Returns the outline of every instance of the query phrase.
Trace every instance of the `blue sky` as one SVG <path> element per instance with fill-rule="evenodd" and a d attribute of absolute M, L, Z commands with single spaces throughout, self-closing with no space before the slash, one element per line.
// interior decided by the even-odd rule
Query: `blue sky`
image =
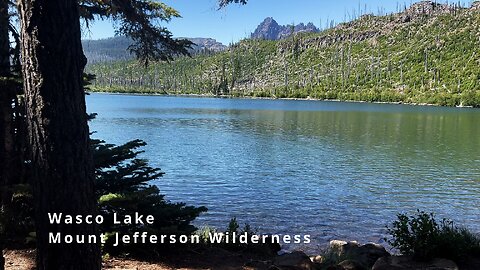
<path fill-rule="evenodd" d="M 380 9 L 386 12 L 395 12 L 398 6 L 408 5 L 417 1 L 409 0 L 328 0 L 250 0 L 246 6 L 232 5 L 223 10 L 217 10 L 216 0 L 165 0 L 163 2 L 178 10 L 182 16 L 164 25 L 169 28 L 176 37 L 207 37 L 214 38 L 225 44 L 235 42 L 248 36 L 265 17 L 273 17 L 279 24 L 304 23 L 312 22 L 318 27 L 321 21 L 324 27 L 331 20 L 339 22 L 349 18 L 348 14 L 352 14 L 360 9 L 376 14 Z M 84 33 L 84 39 L 97 39 L 115 36 L 111 21 L 100 21 L 92 26 L 89 32 Z M 463 0 L 462 3 L 468 4 L 473 1 Z M 437 2 L 448 2 L 446 0 Z"/>

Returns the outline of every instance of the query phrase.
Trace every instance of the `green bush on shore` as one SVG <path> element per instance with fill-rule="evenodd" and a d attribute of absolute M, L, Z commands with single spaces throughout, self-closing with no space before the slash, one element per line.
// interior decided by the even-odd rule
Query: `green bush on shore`
<path fill-rule="evenodd" d="M 392 235 L 391 239 L 386 239 L 391 246 L 397 249 L 404 255 L 412 255 L 419 260 L 427 260 L 435 258 L 441 258 L 450 259 L 458 262 L 468 257 L 480 256 L 480 236 L 469 231 L 468 229 L 456 226 L 453 221 L 446 219 L 441 220 L 440 222 L 436 220 L 433 213 L 428 213 L 418 210 L 416 215 L 409 216 L 405 214 L 398 214 L 396 219 L 387 230 Z"/>

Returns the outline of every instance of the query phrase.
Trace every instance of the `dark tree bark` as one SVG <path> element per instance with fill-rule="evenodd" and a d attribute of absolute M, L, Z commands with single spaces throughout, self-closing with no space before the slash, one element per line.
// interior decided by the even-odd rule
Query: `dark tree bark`
<path fill-rule="evenodd" d="M 10 46 L 8 36 L 9 17 L 8 14 L 8 0 L 0 0 L 0 77 L 7 77 L 10 73 L 10 59 L 9 61 L 10 53 Z"/>
<path fill-rule="evenodd" d="M 93 182 L 93 169 L 92 158 L 89 146 L 89 134 L 82 77 L 86 59 L 82 51 L 78 4 L 77 0 L 19 0 L 18 4 L 21 21 L 22 55 L 22 63 L 26 108 L 26 118 L 34 177 L 33 185 L 37 232 L 37 270 L 78 269 L 94 270 L 101 268 L 101 259 L 98 244 L 48 244 L 48 232 L 59 232 L 63 235 L 89 235 L 96 234 L 95 226 L 86 224 L 74 225 L 58 224 L 50 224 L 47 213 L 59 213 L 75 215 L 96 214 L 96 206 Z"/>
<path fill-rule="evenodd" d="M 9 49 L 10 51 L 8 27 L 9 23 L 8 8 L 8 4 L 7 0 L 0 0 L 0 212 L 4 214 L 6 202 L 8 197 L 7 192 L 7 178 L 6 174 L 7 170 L 8 154 L 10 142 L 10 129 L 8 123 L 11 118 L 10 111 L 8 111 L 9 90 L 7 82 L 10 72 Z M 4 232 L 0 231 L 0 270 L 4 269 L 3 249 L 5 236 Z"/>
<path fill-rule="evenodd" d="M 6 105 L 6 95 L 5 95 L 7 83 L 7 78 L 10 74 L 9 55 L 9 51 L 10 47 L 8 37 L 9 39 L 8 30 L 8 4 L 7 0 L 0 0 L 0 183 L 3 192 L 4 183 L 4 179 L 3 174 L 5 170 L 4 161 L 5 163 L 5 129 L 4 131 L 5 123 L 5 116 L 4 112 Z M 3 200 L 3 196 L 0 196 L 0 200 Z"/>

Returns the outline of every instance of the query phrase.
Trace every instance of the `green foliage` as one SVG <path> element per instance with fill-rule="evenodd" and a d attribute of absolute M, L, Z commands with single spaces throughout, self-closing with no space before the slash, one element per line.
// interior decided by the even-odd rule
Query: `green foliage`
<path fill-rule="evenodd" d="M 271 240 L 270 235 L 266 243 L 261 242 L 257 243 L 253 243 L 249 241 L 248 243 L 243 243 L 240 241 L 242 236 L 246 236 L 248 240 L 255 235 L 261 237 L 257 230 L 253 230 L 247 222 L 242 229 L 234 216 L 230 221 L 226 230 L 223 234 L 229 234 L 230 238 L 234 237 L 235 240 L 230 239 L 228 243 L 225 242 L 221 244 L 221 247 L 227 250 L 236 251 L 248 252 L 259 255 L 274 255 L 281 250 L 280 244 L 275 244 L 267 242 Z"/>
<path fill-rule="evenodd" d="M 284 98 L 302 98 L 331 99 L 378 102 L 426 103 L 448 106 L 480 106 L 480 60 L 478 52 L 480 45 L 480 33 L 477 26 L 480 22 L 480 11 L 459 8 L 458 12 L 427 16 L 403 23 L 395 16 L 367 16 L 322 32 L 297 34 L 281 41 L 255 40 L 243 40 L 220 53 L 198 55 L 192 58 L 179 57 L 169 65 L 159 62 L 146 69 L 141 68 L 133 61 L 123 61 L 115 63 L 100 63 L 88 67 L 89 71 L 96 74 L 97 78 L 91 89 L 98 91 L 182 94 L 221 95 Z"/>
<path fill-rule="evenodd" d="M 230 220 L 226 229 L 224 230 L 220 230 L 216 228 L 206 226 L 198 230 L 195 234 L 200 237 L 201 247 L 208 247 L 214 245 L 223 249 L 235 252 L 246 252 L 258 255 L 263 255 L 272 256 L 282 249 L 279 244 L 269 243 L 271 239 L 269 235 L 267 242 L 258 241 L 258 243 L 251 243 L 252 236 L 257 236 L 259 240 L 262 237 L 257 231 L 252 229 L 248 222 L 242 229 L 235 217 Z M 222 241 L 219 244 L 218 242 L 212 243 L 210 238 L 214 235 L 223 235 Z"/>
<path fill-rule="evenodd" d="M 161 2 L 146 0 L 133 0 L 129 1 L 109 0 L 79 0 L 80 12 L 80 16 L 85 22 L 87 26 L 96 19 L 111 19 L 116 22 L 116 34 L 127 36 L 133 40 L 133 44 L 129 47 L 129 51 L 133 54 L 146 65 L 151 61 L 159 60 L 166 61 L 172 60 L 175 55 L 189 55 L 188 50 L 193 43 L 184 39 L 174 39 L 171 32 L 167 28 L 159 26 L 159 22 L 169 22 L 171 19 L 180 17 L 178 11 Z"/>
<path fill-rule="evenodd" d="M 11 199 L 8 204 L 1 207 L 0 216 L 0 235 L 3 236 L 0 240 L 3 241 L 9 245 L 14 246 L 20 245 L 25 242 L 25 237 L 34 231 L 34 213 L 32 205 L 32 200 L 33 202 L 31 187 L 25 184 L 18 184 L 18 185 L 3 187 L 7 191 L 12 194 Z"/>
<path fill-rule="evenodd" d="M 208 226 L 204 226 L 197 230 L 195 234 L 199 236 L 200 240 L 200 244 L 201 243 L 208 246 L 210 243 L 210 235 L 212 235 L 216 233 L 218 233 L 218 231 L 216 228 Z"/>
<path fill-rule="evenodd" d="M 448 258 L 460 262 L 469 256 L 477 258 L 480 257 L 480 236 L 475 234 L 471 232 L 465 228 L 455 226 L 453 222 L 449 220 L 443 220 L 440 229 L 439 233 L 436 238 L 436 245 L 438 248 L 437 253 L 437 257 Z"/>
<path fill-rule="evenodd" d="M 236 242 L 237 243 L 233 244 L 234 241 L 228 241 L 231 243 L 225 243 L 225 238 L 223 238 L 223 244 L 228 249 L 235 249 L 244 248 L 248 246 L 244 244 L 240 244 L 238 240 L 240 235 L 245 233 L 249 236 L 255 235 L 257 232 L 251 228 L 251 227 L 247 222 L 241 230 L 237 220 L 234 216 L 229 222 L 227 227 L 225 231 L 219 231 L 219 229 L 213 227 L 205 226 L 195 232 L 200 238 L 201 242 L 204 244 L 210 244 L 210 235 L 212 234 L 221 233 L 225 235 L 229 235 L 231 237 L 236 236 Z"/>
<path fill-rule="evenodd" d="M 96 193 L 100 212 L 104 217 L 104 221 L 99 230 L 107 236 L 107 243 L 104 247 L 104 252 L 111 254 L 128 253 L 146 253 L 161 249 L 161 246 L 143 245 L 133 245 L 112 247 L 114 233 L 125 234 L 132 234 L 137 231 L 144 231 L 154 234 L 178 235 L 195 233 L 196 228 L 190 223 L 203 212 L 208 210 L 204 207 L 187 206 L 183 203 L 173 203 L 166 201 L 157 187 L 150 184 L 151 180 L 156 180 L 164 174 L 160 170 L 149 166 L 146 160 L 136 158 L 143 151 L 137 151 L 137 149 L 146 145 L 142 140 L 135 140 L 119 146 L 92 139 L 91 144 L 94 153 Z M 6 239 L 1 239 L 9 245 L 20 245 L 34 241 L 35 237 L 32 233 L 34 229 L 33 211 L 31 190 L 29 185 L 18 185 L 12 188 L 13 194 L 11 204 L 0 212 L 0 233 L 6 231 Z M 154 216 L 155 223 L 150 225 L 130 224 L 113 224 L 113 213 L 117 213 L 119 217 L 126 215 L 133 216 L 136 212 L 145 216 L 150 215 Z"/>
<path fill-rule="evenodd" d="M 228 225 L 227 232 L 232 233 L 230 234 L 237 233 L 240 226 L 239 225 L 236 219 L 236 217 L 235 217 L 231 219 Z"/>
<path fill-rule="evenodd" d="M 135 140 L 120 146 L 109 144 L 99 140 L 92 140 L 96 172 L 96 186 L 100 212 L 105 217 L 105 221 L 102 225 L 101 232 L 111 235 L 115 233 L 132 235 L 135 231 L 146 231 L 151 234 L 164 235 L 189 235 L 197 230 L 191 223 L 199 214 L 206 211 L 206 207 L 198 207 L 188 206 L 183 203 L 173 203 L 166 201 L 157 187 L 149 183 L 165 174 L 158 169 L 150 167 L 146 161 L 136 157 L 142 152 L 135 150 L 145 145 L 143 141 Z M 110 254 L 117 254 L 121 252 L 147 253 L 152 251 L 161 249 L 160 245 L 124 245 L 117 247 L 107 244 L 103 249 Z M 113 224 L 113 212 L 119 216 L 132 215 L 137 212 L 145 216 L 150 215 L 154 216 L 154 224 Z M 110 237 L 108 243 L 114 240 Z"/>
<path fill-rule="evenodd" d="M 403 255 L 413 255 L 420 259 L 431 258 L 433 252 L 435 248 L 432 244 L 433 240 L 438 234 L 440 229 L 435 219 L 433 214 L 428 214 L 424 212 L 418 211 L 417 216 L 408 216 L 404 214 L 397 214 L 397 220 L 392 223 L 392 227 L 388 228 L 388 232 L 392 235 L 393 239 L 389 240 L 389 244 L 393 247 L 398 249 Z"/>
<path fill-rule="evenodd" d="M 433 213 L 428 214 L 422 211 L 417 210 L 417 214 L 412 216 L 401 214 L 397 214 L 397 220 L 392 223 L 391 227 L 387 227 L 388 232 L 392 235 L 392 239 L 387 239 L 388 243 L 405 255 L 412 255 L 417 259 L 422 260 L 426 260 L 438 257 L 450 259 L 458 261 L 470 256 L 478 255 L 480 250 L 480 238 L 476 235 L 470 232 L 465 228 L 460 228 L 455 226 L 453 221 L 444 218 L 440 223 L 436 221 Z"/>
<path fill-rule="evenodd" d="M 234 233 L 238 235 L 239 234 L 245 234 L 245 233 L 250 236 L 256 234 L 256 231 L 251 228 L 250 224 L 246 223 L 242 229 L 240 231 L 240 226 L 235 216 L 230 221 L 225 232 L 227 232 L 231 235 Z"/>
<path fill-rule="evenodd" d="M 233 3 L 246 4 L 247 2 L 247 0 L 219 0 L 219 7 L 221 8 L 225 7 L 230 4 Z"/>

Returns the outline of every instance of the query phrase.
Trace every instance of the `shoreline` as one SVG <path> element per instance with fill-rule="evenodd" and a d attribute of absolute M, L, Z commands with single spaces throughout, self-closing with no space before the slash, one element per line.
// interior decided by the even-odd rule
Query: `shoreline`
<path fill-rule="evenodd" d="M 206 246 L 199 248 L 176 249 L 155 254 L 131 255 L 115 255 L 105 254 L 102 258 L 102 269 L 113 269 L 171 270 L 176 269 L 194 270 L 207 269 L 240 269 L 244 270 L 287 269 L 307 270 L 340 269 L 344 270 L 351 269 L 379 269 L 383 270 L 394 269 L 450 269 L 477 270 L 480 265 L 480 259 L 471 254 L 461 259 L 454 259 L 443 256 L 419 260 L 411 255 L 403 255 L 393 250 L 387 250 L 383 245 L 372 243 L 361 244 L 355 241 L 331 240 L 328 248 L 318 253 L 308 254 L 301 250 L 296 250 L 284 253 L 279 252 L 274 246 L 260 246 L 237 250 L 222 246 Z M 35 266 L 36 250 L 30 247 L 25 249 L 6 249 L 4 254 L 6 261 L 6 270 L 15 270 L 19 269 L 34 270 Z"/>
<path fill-rule="evenodd" d="M 346 100 L 332 99 L 321 99 L 309 97 L 305 98 L 287 98 L 265 97 L 241 96 L 238 97 L 225 95 L 192 94 L 172 94 L 150 93 L 124 92 L 116 92 L 98 91 L 94 91 L 90 90 L 85 92 L 88 94 L 122 95 L 139 96 L 151 96 L 174 97 L 180 97 L 203 98 L 233 99 L 258 100 L 281 100 L 304 101 L 315 101 L 334 102 L 357 103 L 379 104 L 400 105 L 414 106 L 437 107 L 451 108 L 468 109 L 479 109 L 472 106 L 464 106 L 460 105 L 454 106 L 444 106 L 435 104 L 425 103 L 417 103 L 395 102 L 369 101 Z"/>

